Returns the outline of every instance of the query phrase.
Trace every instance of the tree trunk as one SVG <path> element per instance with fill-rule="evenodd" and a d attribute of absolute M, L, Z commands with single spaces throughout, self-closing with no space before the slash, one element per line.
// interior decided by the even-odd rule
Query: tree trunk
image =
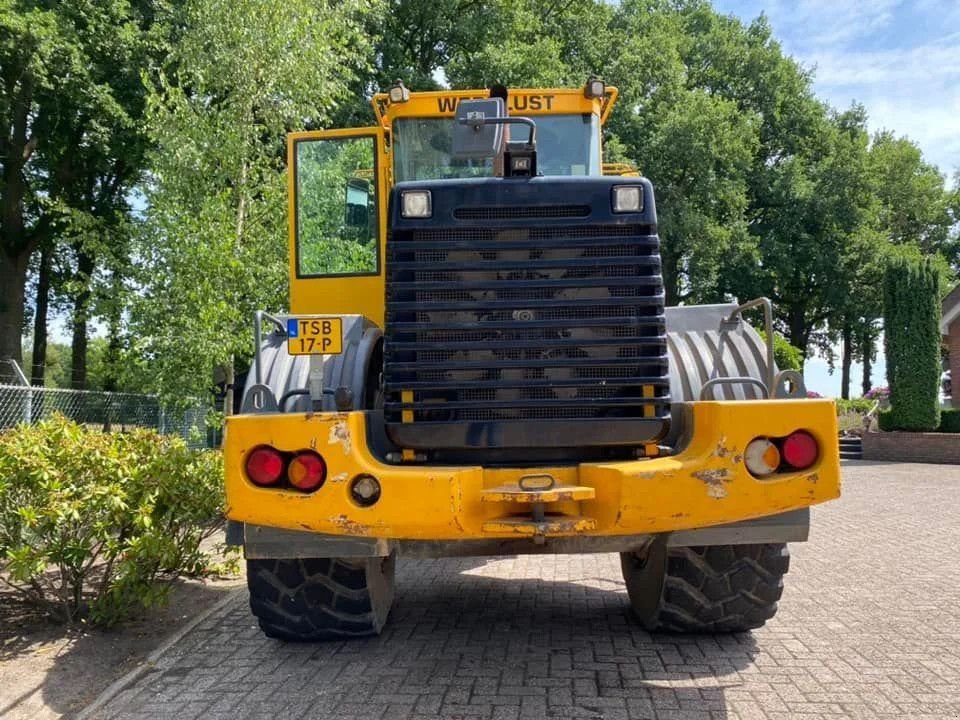
<path fill-rule="evenodd" d="M 661 259 L 662 273 L 665 292 L 665 304 L 669 307 L 678 305 L 679 296 L 679 280 L 678 273 L 679 257 L 674 253 L 670 251 L 665 251 L 661 247 Z"/>
<path fill-rule="evenodd" d="M 789 328 L 789 338 L 790 344 L 799 349 L 804 359 L 806 358 L 807 346 L 807 333 L 806 320 L 802 305 L 790 305 L 788 310 Z"/>
<path fill-rule="evenodd" d="M 874 346 L 874 339 L 868 330 L 865 330 L 861 339 L 861 350 L 863 362 L 862 395 L 866 395 L 872 388 L 872 358 Z"/>
<path fill-rule="evenodd" d="M 24 319 L 24 307 L 25 301 L 24 290 L 26 282 L 28 254 L 11 257 L 0 251 L 0 360 L 10 359 L 22 364 L 22 335 Z M 0 368 L 0 372 L 6 373 L 10 368 Z"/>
<path fill-rule="evenodd" d="M 35 386 L 43 386 L 45 381 L 45 370 L 47 354 L 48 328 L 48 312 L 50 288 L 50 279 L 52 255 L 51 248 L 45 245 L 42 250 L 39 263 L 34 324 L 31 377 L 31 384 Z"/>
<path fill-rule="evenodd" d="M 32 72 L 25 68 L 19 79 L 19 91 L 4 98 L 13 121 L 3 140 L 2 185 L 0 215 L 0 359 L 10 359 L 22 364 L 22 337 L 24 314 L 24 292 L 29 258 L 35 246 L 25 234 L 24 203 L 27 187 L 23 170 L 33 152 L 35 144 L 29 137 L 30 112 L 33 98 L 34 80 Z M 13 88 L 6 86 L 4 92 L 9 93 Z"/>
<path fill-rule="evenodd" d="M 86 389 L 87 381 L 88 324 L 90 309 L 92 276 L 94 268 L 94 257 L 78 248 L 78 280 L 83 283 L 83 287 L 77 294 L 74 302 L 72 343 L 71 348 L 71 384 L 74 389 Z"/>
<path fill-rule="evenodd" d="M 104 373 L 103 390 L 109 392 L 115 392 L 118 387 L 118 372 L 119 358 L 121 349 L 120 326 L 120 322 L 119 311 L 115 315 L 111 315 L 109 322 L 108 335 L 108 343 L 104 366 Z"/>
<path fill-rule="evenodd" d="M 847 400 L 850 398 L 850 381 L 852 358 L 852 338 L 853 334 L 851 326 L 845 323 L 842 330 L 842 359 L 841 382 L 841 398 Z"/>
<path fill-rule="evenodd" d="M 234 400 L 234 393 L 235 373 L 233 363 L 233 357 L 231 357 L 229 363 L 225 364 L 222 368 L 224 375 L 224 399 L 223 412 L 224 416 L 229 416 L 233 414 Z"/>

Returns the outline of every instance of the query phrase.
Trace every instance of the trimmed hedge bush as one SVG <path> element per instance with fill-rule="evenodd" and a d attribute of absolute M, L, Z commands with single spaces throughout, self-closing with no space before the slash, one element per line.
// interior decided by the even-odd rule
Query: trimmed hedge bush
<path fill-rule="evenodd" d="M 200 548 L 201 541 L 213 533 L 223 505 L 221 456 L 219 452 L 189 450 L 181 439 L 146 430 L 123 433 L 100 433 L 58 416 L 32 426 L 23 425 L 0 435 L 0 572 L 0 579 L 58 621 L 71 622 L 83 618 L 105 626 L 118 622 L 134 610 L 165 600 L 170 580 L 182 574 L 201 574 L 207 567 L 207 558 Z"/>
<path fill-rule="evenodd" d="M 960 433 L 960 409 L 949 409 L 941 410 L 941 422 L 939 428 L 939 432 L 948 433 Z"/>
<path fill-rule="evenodd" d="M 946 409 L 941 411 L 941 421 L 936 431 L 943 433 L 960 433 L 960 409 Z M 896 427 L 892 419 L 892 409 L 887 411 L 881 412 L 878 416 L 878 426 L 881 431 L 890 431 L 902 429 Z"/>
<path fill-rule="evenodd" d="M 933 431 L 940 425 L 940 407 L 939 403 L 941 370 L 939 321 L 941 308 L 939 274 L 930 259 L 917 260 L 905 257 L 895 257 L 887 263 L 884 281 L 884 337 L 891 406 L 889 421 L 892 429 L 912 431 Z"/>

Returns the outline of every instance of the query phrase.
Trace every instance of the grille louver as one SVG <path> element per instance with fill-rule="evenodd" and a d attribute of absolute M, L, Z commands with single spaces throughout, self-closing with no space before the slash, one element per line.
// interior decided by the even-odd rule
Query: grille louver
<path fill-rule="evenodd" d="M 577 439 L 587 444 L 641 443 L 660 434 L 669 411 L 667 354 L 658 238 L 650 225 L 595 224 L 558 220 L 536 227 L 459 225 L 394 231 L 388 244 L 385 361 L 386 419 L 391 436 L 405 447 L 443 446 L 443 439 L 460 438 L 465 445 L 509 444 L 509 428 L 529 430 L 530 425 L 545 422 L 555 429 L 573 423 Z M 572 433 L 547 430 L 535 434 L 541 446 L 569 442 Z M 441 426 L 461 428 L 458 432 L 435 432 Z M 616 423 L 620 429 L 613 432 L 605 423 Z"/>

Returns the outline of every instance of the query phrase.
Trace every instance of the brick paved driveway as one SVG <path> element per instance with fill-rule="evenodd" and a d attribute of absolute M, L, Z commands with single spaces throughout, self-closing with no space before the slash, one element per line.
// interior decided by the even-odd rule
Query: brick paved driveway
<path fill-rule="evenodd" d="M 478 720 L 525 718 L 691 718 L 960 718 L 960 467 L 852 463 L 845 466 L 844 499 L 815 509 L 811 542 L 792 546 L 793 561 L 779 615 L 761 630 L 739 636 L 651 636 L 631 623 L 616 555 L 533 557 L 406 562 L 399 567 L 397 601 L 387 629 L 381 638 L 346 643 L 287 645 L 265 639 L 256 629 L 243 594 L 180 641 L 151 669 L 99 711 L 99 718 L 323 718 L 404 718 Z"/>

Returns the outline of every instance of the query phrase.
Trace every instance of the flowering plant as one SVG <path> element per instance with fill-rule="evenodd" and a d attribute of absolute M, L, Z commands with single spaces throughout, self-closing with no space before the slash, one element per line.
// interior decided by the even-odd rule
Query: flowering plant
<path fill-rule="evenodd" d="M 887 386 L 880 387 L 878 386 L 870 389 L 863 397 L 872 400 L 883 400 L 889 398 L 890 392 Z"/>

